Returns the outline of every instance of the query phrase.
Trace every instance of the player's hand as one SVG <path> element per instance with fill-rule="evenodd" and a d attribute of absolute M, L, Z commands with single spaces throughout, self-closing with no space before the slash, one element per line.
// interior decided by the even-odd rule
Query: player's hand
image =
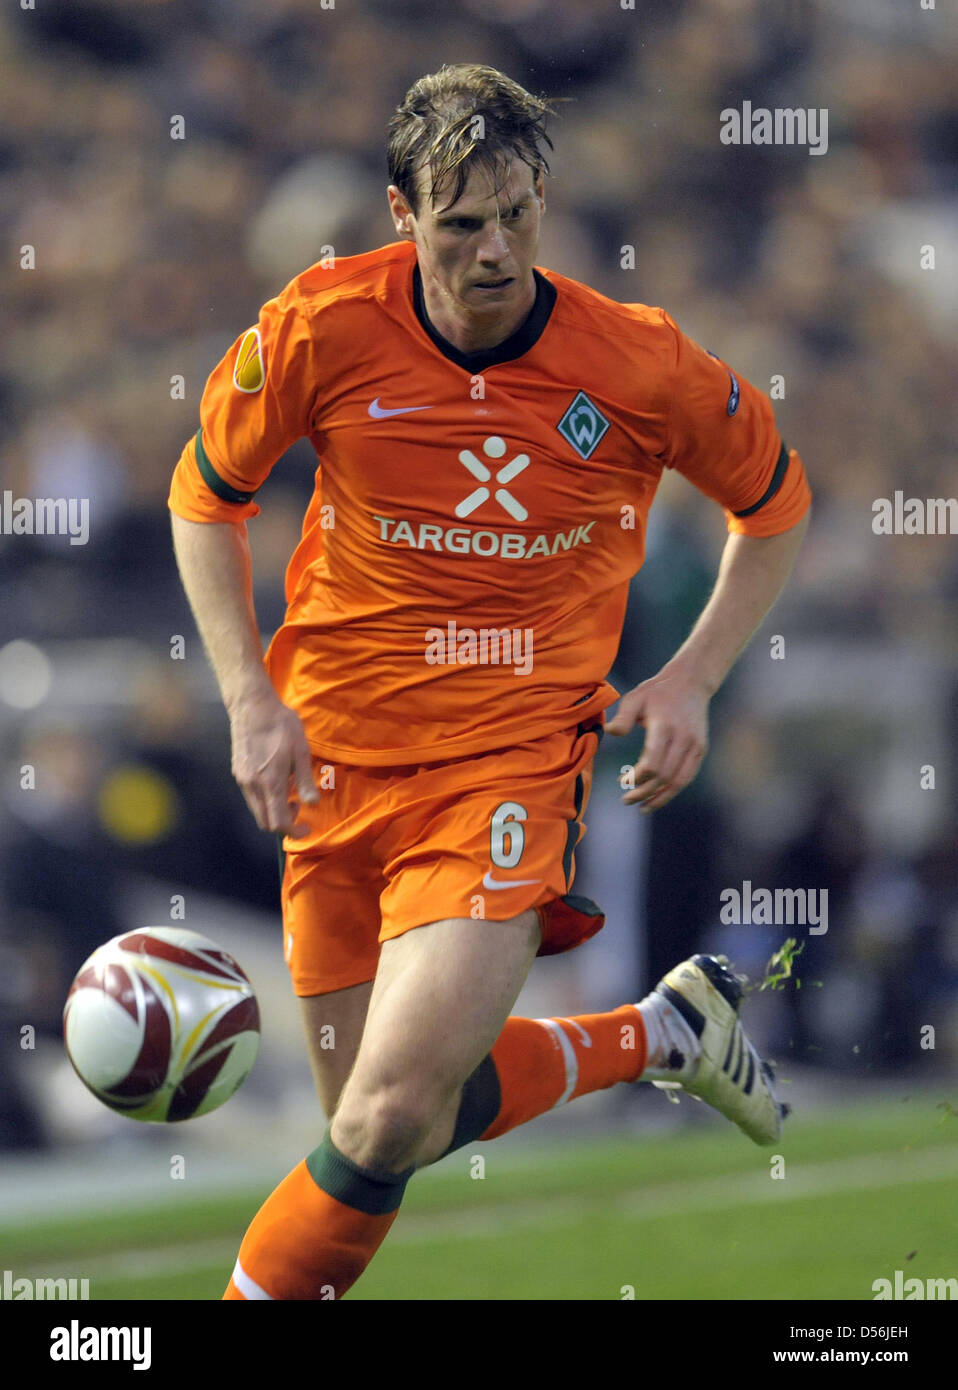
<path fill-rule="evenodd" d="M 313 804 L 319 800 L 319 792 L 314 779 L 310 752 L 300 717 L 273 693 L 258 694 L 233 708 L 230 715 L 232 742 L 232 772 L 259 827 L 274 833 L 286 833 L 299 839 L 309 832 L 309 825 L 298 818 L 297 802 Z"/>
<path fill-rule="evenodd" d="M 664 806 L 691 782 L 698 772 L 708 747 L 708 708 L 710 695 L 701 685 L 682 673 L 661 673 L 624 694 L 613 719 L 605 724 L 606 732 L 616 735 L 628 735 L 638 724 L 645 728 L 645 741 L 641 759 L 620 778 L 620 785 L 629 788 L 622 800 L 627 805 L 637 804 L 646 813 Z"/>

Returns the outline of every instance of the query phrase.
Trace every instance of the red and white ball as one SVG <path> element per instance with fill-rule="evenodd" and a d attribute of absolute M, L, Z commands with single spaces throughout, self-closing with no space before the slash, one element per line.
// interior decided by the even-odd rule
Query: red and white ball
<path fill-rule="evenodd" d="M 242 1084 L 255 1062 L 260 1040 L 259 1008 L 251 983 L 235 960 L 206 937 L 182 928 L 150 927 L 120 935 L 98 948 L 83 965 L 71 986 L 64 1010 L 64 1034 L 68 1056 L 81 1080 L 103 1104 L 134 1119 L 152 1122 L 176 1122 L 204 1114 L 221 1106 Z"/>

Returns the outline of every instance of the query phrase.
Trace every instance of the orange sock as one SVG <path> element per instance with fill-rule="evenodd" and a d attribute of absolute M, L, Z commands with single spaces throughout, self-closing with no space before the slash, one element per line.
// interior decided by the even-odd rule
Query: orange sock
<path fill-rule="evenodd" d="M 395 1220 L 407 1181 L 414 1169 L 398 1174 L 359 1168 L 336 1149 L 327 1135 L 320 1147 L 300 1163 L 277 1187 L 254 1218 L 244 1238 L 224 1300 L 332 1300 L 341 1298 L 365 1269 Z"/>
<path fill-rule="evenodd" d="M 454 1136 L 447 1153 L 471 1141 L 493 1139 L 556 1106 L 581 1095 L 627 1081 L 637 1081 L 645 1068 L 647 1048 L 644 1020 L 635 1006 L 625 1005 L 611 1012 L 570 1018 L 530 1019 L 510 1016 L 489 1055 L 465 1083 Z"/>

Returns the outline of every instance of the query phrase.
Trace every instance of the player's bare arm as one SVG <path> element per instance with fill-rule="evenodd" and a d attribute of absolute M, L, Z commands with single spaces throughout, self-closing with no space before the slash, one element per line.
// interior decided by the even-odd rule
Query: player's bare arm
<path fill-rule="evenodd" d="M 232 772 L 261 830 L 300 836 L 306 828 L 297 821 L 296 806 L 289 793 L 294 783 L 299 800 L 312 803 L 318 798 L 306 738 L 299 716 L 280 701 L 266 673 L 253 602 L 251 558 L 245 524 L 195 522 L 172 515 L 174 548 L 182 581 L 230 719 L 232 746 Z"/>
<path fill-rule="evenodd" d="M 632 769 L 631 786 L 622 801 L 629 805 L 639 805 L 644 813 L 665 806 L 696 777 L 708 747 L 708 704 L 782 591 L 792 569 L 809 523 L 808 513 L 793 528 L 767 539 L 732 534 L 726 542 L 714 591 L 685 643 L 659 673 L 625 694 L 606 729 L 610 734 L 627 735 L 640 723 L 646 731 L 642 756 Z"/>

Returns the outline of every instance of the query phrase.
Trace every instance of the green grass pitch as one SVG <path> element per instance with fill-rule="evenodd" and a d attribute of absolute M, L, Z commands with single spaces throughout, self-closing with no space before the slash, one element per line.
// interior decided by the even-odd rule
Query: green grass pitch
<path fill-rule="evenodd" d="M 958 1276 L 958 1115 L 927 1094 L 794 1118 L 778 1150 L 759 1150 L 730 1127 L 702 1125 L 669 1137 L 622 1137 L 548 1143 L 548 1120 L 537 1123 L 539 1142 L 532 1148 L 473 1144 L 412 1181 L 395 1227 L 349 1299 L 619 1300 L 633 1292 L 636 1300 L 739 1299 L 872 1299 L 872 1282 L 902 1268 L 910 1278 Z M 219 1299 L 244 1229 L 266 1190 L 199 1200 L 183 1189 L 161 1208 L 75 1214 L 70 1221 L 0 1230 L 0 1265 L 20 1275 L 90 1277 L 92 1299 Z M 773 1152 L 784 1158 L 784 1177 L 771 1177 Z"/>

